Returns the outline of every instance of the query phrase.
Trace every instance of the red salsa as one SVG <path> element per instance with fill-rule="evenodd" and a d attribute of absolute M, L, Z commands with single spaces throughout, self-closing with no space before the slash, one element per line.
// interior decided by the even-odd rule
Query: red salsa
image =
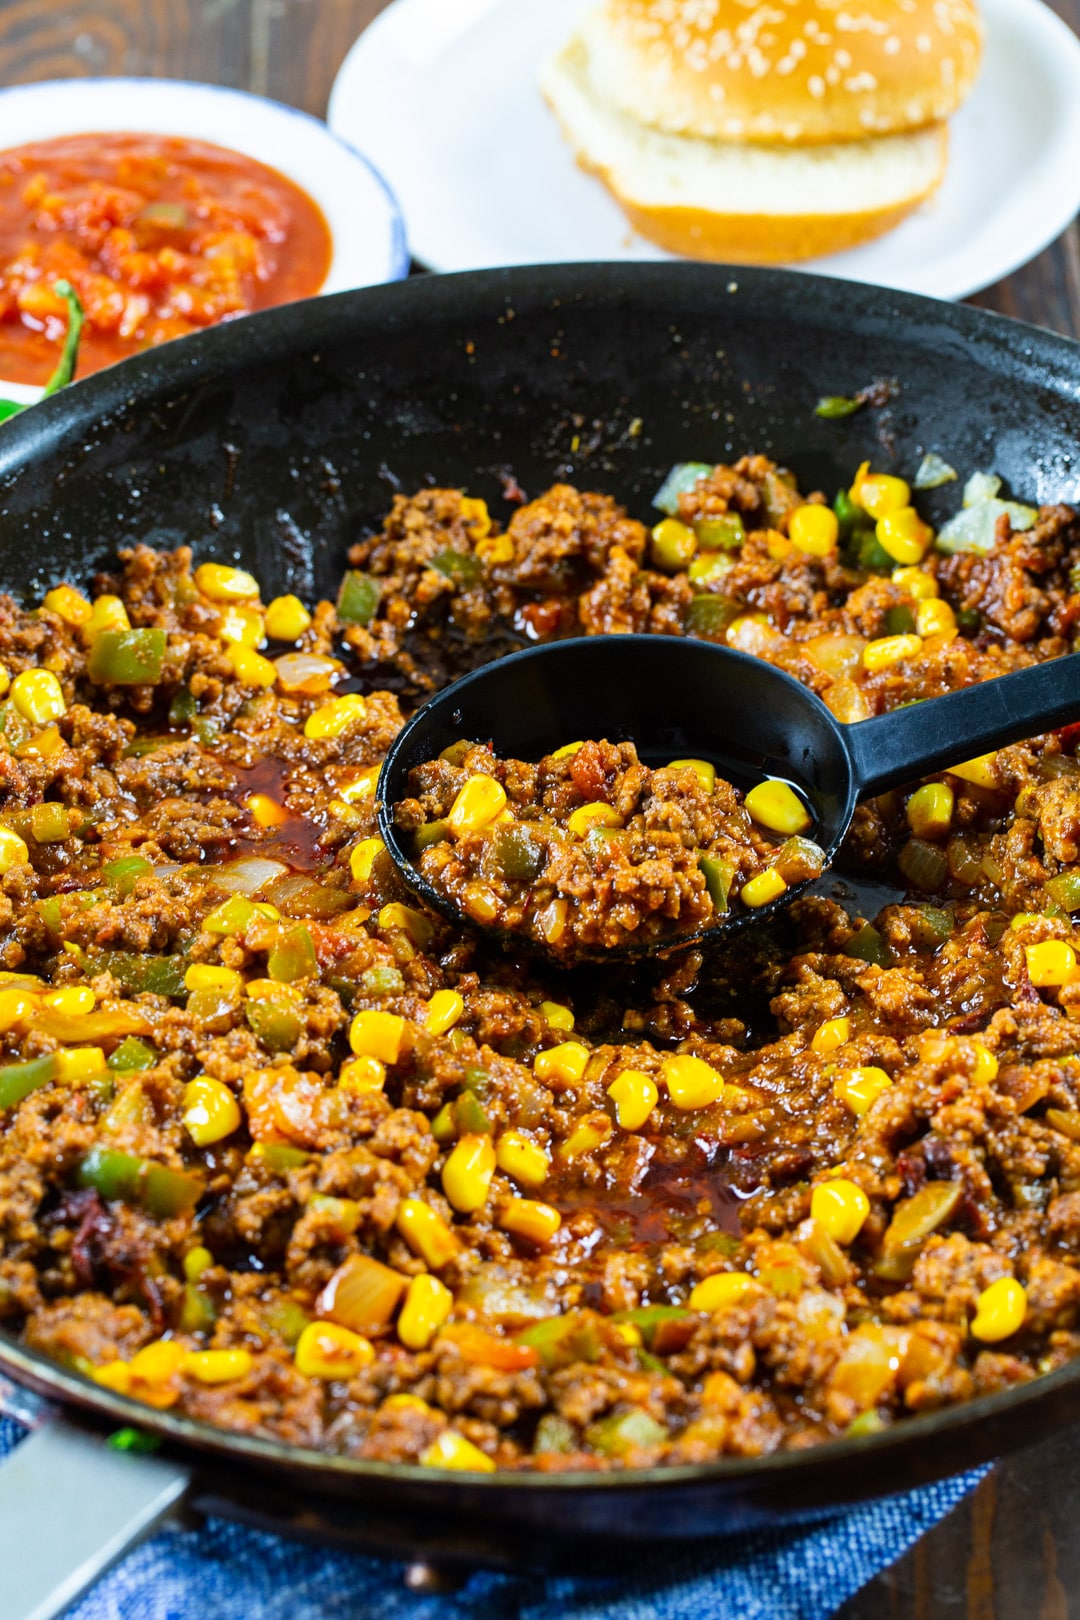
<path fill-rule="evenodd" d="M 283 175 L 243 154 L 189 138 L 127 133 L 87 133 L 30 144 L 0 153 L 0 377 L 43 385 L 56 364 L 66 328 L 66 305 L 53 289 L 57 279 L 67 279 L 77 291 L 87 312 L 78 370 L 82 376 L 142 350 L 225 319 L 314 294 L 326 279 L 332 248 L 329 226 L 314 200 Z"/>

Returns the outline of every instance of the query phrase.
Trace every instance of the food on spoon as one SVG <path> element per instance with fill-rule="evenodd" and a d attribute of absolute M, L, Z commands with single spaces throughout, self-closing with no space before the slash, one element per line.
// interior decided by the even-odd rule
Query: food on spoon
<path fill-rule="evenodd" d="M 645 942 L 668 947 L 714 925 L 732 911 L 760 908 L 823 870 L 823 852 L 808 836 L 813 818 L 796 792 L 783 781 L 761 782 L 743 798 L 707 760 L 681 759 L 652 770 L 641 763 L 633 744 L 601 741 L 567 743 L 535 764 L 495 757 L 489 748 L 463 741 L 409 774 L 410 797 L 395 806 L 395 820 L 422 876 L 472 921 L 502 934 L 518 935 L 566 960 Z"/>
<path fill-rule="evenodd" d="M 561 50 L 542 67 L 541 86 L 580 165 L 598 175 L 640 233 L 672 252 L 701 258 L 753 263 L 795 261 L 849 249 L 891 230 L 940 187 L 947 164 L 948 121 L 972 88 L 980 60 L 981 32 L 974 0 L 858 0 L 789 0 L 777 7 L 750 7 L 741 0 L 599 0 Z"/>

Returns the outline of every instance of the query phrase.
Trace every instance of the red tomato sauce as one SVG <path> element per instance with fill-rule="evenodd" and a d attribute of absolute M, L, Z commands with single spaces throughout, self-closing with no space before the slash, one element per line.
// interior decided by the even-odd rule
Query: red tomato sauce
<path fill-rule="evenodd" d="M 66 327 L 66 305 L 52 289 L 59 278 L 72 282 L 86 311 L 77 375 L 83 376 L 137 352 L 228 318 L 315 294 L 325 279 L 333 250 L 329 228 L 320 209 L 306 193 L 280 173 L 240 153 L 192 139 L 140 134 L 89 133 L 30 144 L 0 153 L 0 379 L 44 384 L 57 362 Z"/>

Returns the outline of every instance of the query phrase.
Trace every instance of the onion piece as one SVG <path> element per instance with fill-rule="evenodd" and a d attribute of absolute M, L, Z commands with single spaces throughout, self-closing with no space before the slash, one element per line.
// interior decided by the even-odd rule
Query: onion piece
<path fill-rule="evenodd" d="M 955 469 L 934 452 L 929 452 L 923 458 L 913 480 L 913 488 L 919 490 L 934 489 L 957 479 L 959 475 Z"/>
<path fill-rule="evenodd" d="M 285 863 L 262 857 L 251 857 L 238 860 L 214 872 L 215 885 L 232 893 L 250 896 L 258 893 L 269 884 L 287 873 L 289 869 Z"/>
<path fill-rule="evenodd" d="M 949 520 L 939 531 L 936 542 L 938 549 L 949 554 L 974 552 L 988 555 L 996 548 L 996 521 L 1002 514 L 1007 515 L 1013 532 L 1025 531 L 1033 526 L 1038 516 L 1037 509 L 1015 502 L 991 498 L 966 507 Z"/>
<path fill-rule="evenodd" d="M 1002 485 L 1002 479 L 996 475 L 977 471 L 969 477 L 963 492 L 962 504 L 965 509 L 995 498 L 999 495 Z"/>

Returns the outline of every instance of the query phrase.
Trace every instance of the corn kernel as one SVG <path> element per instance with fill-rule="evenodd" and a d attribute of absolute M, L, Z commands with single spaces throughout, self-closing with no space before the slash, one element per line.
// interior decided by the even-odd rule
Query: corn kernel
<path fill-rule="evenodd" d="M 924 839 L 934 839 L 948 832 L 952 824 L 955 802 L 954 792 L 947 784 L 929 783 L 916 790 L 907 803 L 906 812 L 907 821 L 915 835 Z"/>
<path fill-rule="evenodd" d="M 349 1036 L 351 1048 L 356 1055 L 374 1057 L 387 1064 L 395 1064 L 399 1058 L 405 1033 L 405 1019 L 398 1015 L 380 1010 L 365 1010 L 356 1014 L 350 1027 Z"/>
<path fill-rule="evenodd" d="M 193 1141 L 200 1147 L 211 1145 L 227 1137 L 238 1129 L 242 1121 L 240 1107 L 233 1093 L 222 1082 L 207 1076 L 200 1076 L 189 1083 L 184 1090 L 182 1121 Z"/>
<path fill-rule="evenodd" d="M 616 1105 L 616 1116 L 619 1124 L 624 1130 L 636 1131 L 646 1123 L 657 1103 L 659 1095 L 658 1087 L 650 1076 L 640 1071 L 629 1069 L 621 1072 L 607 1089 L 607 1094 Z"/>
<path fill-rule="evenodd" d="M 449 827 L 454 834 L 460 836 L 481 830 L 495 820 L 506 806 L 506 793 L 501 784 L 493 777 L 483 774 L 478 774 L 468 779 L 459 791 L 446 819 Z"/>
<path fill-rule="evenodd" d="M 548 757 L 553 760 L 560 760 L 566 758 L 571 757 L 581 750 L 584 745 L 583 741 L 575 741 L 564 745 L 552 752 Z"/>
<path fill-rule="evenodd" d="M 444 1470 L 491 1473 L 497 1471 L 495 1462 L 458 1432 L 448 1428 L 421 1454 L 419 1461 L 422 1466 Z"/>
<path fill-rule="evenodd" d="M 136 1353 L 127 1366 L 133 1379 L 152 1385 L 163 1385 L 171 1381 L 181 1369 L 187 1357 L 188 1353 L 184 1346 L 172 1340 L 159 1340 L 146 1345 Z"/>
<path fill-rule="evenodd" d="M 915 655 L 921 650 L 922 642 L 919 636 L 912 634 L 901 634 L 880 638 L 869 642 L 863 651 L 863 665 L 871 673 L 879 672 Z"/>
<path fill-rule="evenodd" d="M 810 1050 L 819 1054 L 826 1055 L 835 1051 L 850 1039 L 851 1027 L 850 1018 L 844 1016 L 824 1021 L 816 1031 L 811 1041 Z"/>
<path fill-rule="evenodd" d="M 808 503 L 795 509 L 789 520 L 788 534 L 792 544 L 799 552 L 818 557 L 825 557 L 836 547 L 839 536 L 839 524 L 835 513 L 827 506 Z"/>
<path fill-rule="evenodd" d="M 416 1352 L 425 1349 L 450 1314 L 454 1301 L 452 1292 L 438 1279 L 428 1274 L 412 1277 L 397 1322 L 397 1336 L 405 1347 Z"/>
<path fill-rule="evenodd" d="M 269 794 L 253 794 L 246 799 L 245 804 L 257 826 L 265 828 L 282 825 L 289 819 L 289 811 Z"/>
<path fill-rule="evenodd" d="M 265 619 L 266 634 L 272 639 L 287 642 L 295 642 L 312 624 L 311 615 L 299 598 L 290 593 L 273 599 L 267 607 Z"/>
<path fill-rule="evenodd" d="M 869 1200 L 861 1187 L 846 1178 L 838 1177 L 817 1185 L 811 1195 L 811 1216 L 835 1243 L 846 1245 L 854 1241 L 870 1212 Z"/>
<path fill-rule="evenodd" d="M 463 496 L 460 501 L 461 516 L 466 522 L 470 537 L 477 542 L 483 540 L 491 531 L 492 521 L 485 501 L 481 498 Z"/>
<path fill-rule="evenodd" d="M 369 1340 L 345 1327 L 333 1322 L 315 1320 L 306 1326 L 300 1336 L 294 1352 L 297 1370 L 308 1377 L 326 1380 L 343 1380 L 351 1377 L 375 1360 L 375 1351 Z"/>
<path fill-rule="evenodd" d="M 911 566 L 902 566 L 893 569 L 891 576 L 892 582 L 899 585 L 915 600 L 921 601 L 937 598 L 939 591 L 936 579 L 922 568 Z"/>
<path fill-rule="evenodd" d="M 866 1113 L 872 1104 L 892 1083 L 890 1076 L 881 1068 L 873 1066 L 865 1066 L 852 1069 L 837 1077 L 833 1086 L 833 1093 L 853 1114 L 860 1115 Z"/>
<path fill-rule="evenodd" d="M 407 1198 L 399 1205 L 395 1221 L 396 1229 L 414 1253 L 433 1270 L 440 1270 L 460 1253 L 460 1242 L 440 1214 L 420 1199 Z"/>
<path fill-rule="evenodd" d="M 354 724 L 364 720 L 367 705 L 363 696 L 358 693 L 350 693 L 331 700 L 315 709 L 308 717 L 304 726 L 304 735 L 311 740 L 318 740 L 338 737 Z"/>
<path fill-rule="evenodd" d="M 62 717 L 66 712 L 66 704 L 60 682 L 55 674 L 45 669 L 24 670 L 14 678 L 11 687 L 11 700 L 18 711 L 24 718 L 38 725 L 45 725 Z"/>
<path fill-rule="evenodd" d="M 228 604 L 218 616 L 217 631 L 219 638 L 227 642 L 234 642 L 252 649 L 258 648 L 265 641 L 265 628 L 262 614 L 255 609 L 242 604 Z"/>
<path fill-rule="evenodd" d="M 68 986 L 49 992 L 42 997 L 42 1005 L 58 1012 L 68 1015 L 77 1015 L 91 1012 L 96 1004 L 95 992 L 88 986 Z"/>
<path fill-rule="evenodd" d="M 0 989 L 0 1032 L 7 1032 L 17 1024 L 32 1016 L 36 1006 L 35 998 L 24 988 L 13 986 Z"/>
<path fill-rule="evenodd" d="M 56 1071 L 56 1079 L 71 1084 L 78 1085 L 103 1073 L 107 1068 L 105 1054 L 102 1048 L 94 1046 L 78 1048 L 62 1048 L 55 1053 Z"/>
<path fill-rule="evenodd" d="M 369 837 L 359 842 L 352 850 L 350 856 L 350 870 L 355 881 L 365 883 L 370 879 L 375 859 L 386 848 L 383 840 L 378 837 Z"/>
<path fill-rule="evenodd" d="M 344 1064 L 340 1072 L 338 1085 L 345 1091 L 355 1095 L 360 1095 L 380 1092 L 384 1089 L 386 1077 L 386 1066 L 377 1058 L 366 1055 L 355 1057 Z"/>
<path fill-rule="evenodd" d="M 239 1380 L 248 1376 L 254 1367 L 254 1357 L 246 1348 L 235 1348 L 189 1352 L 181 1370 L 201 1384 L 218 1385 Z"/>
<path fill-rule="evenodd" d="M 475 553 L 478 558 L 492 566 L 502 565 L 513 561 L 515 555 L 514 544 L 509 534 L 504 533 L 496 536 L 485 537 L 475 544 Z"/>
<path fill-rule="evenodd" d="M 242 975 L 234 969 L 208 964 L 197 963 L 191 965 L 186 971 L 184 979 L 185 988 L 190 992 L 211 989 L 239 992 L 243 984 Z"/>
<path fill-rule="evenodd" d="M 546 1245 L 560 1229 L 562 1222 L 561 1214 L 549 1204 L 527 1199 L 512 1199 L 500 1212 L 498 1222 L 500 1228 L 516 1236 L 523 1237 L 539 1246 Z"/>
<path fill-rule="evenodd" d="M 92 1375 L 94 1382 L 116 1394 L 127 1395 L 131 1393 L 133 1381 L 130 1368 L 126 1362 L 115 1360 L 102 1366 L 94 1368 Z"/>
<path fill-rule="evenodd" d="M 55 614 L 71 627 L 78 627 L 90 621 L 93 610 L 89 601 L 79 592 L 69 585 L 63 584 L 47 592 L 43 600 L 44 607 Z"/>
<path fill-rule="evenodd" d="M 264 690 L 274 685 L 276 674 L 273 664 L 259 653 L 238 641 L 226 642 L 225 655 L 237 679 L 242 685 Z"/>
<path fill-rule="evenodd" d="M 601 802 L 583 804 L 571 812 L 567 819 L 567 830 L 575 836 L 583 836 L 594 827 L 618 828 L 622 826 L 621 818 L 611 805 Z"/>
<path fill-rule="evenodd" d="M 571 1009 L 563 1004 L 545 1000 L 540 1003 L 538 1010 L 550 1028 L 566 1033 L 572 1032 L 575 1025 L 575 1018 Z"/>
<path fill-rule="evenodd" d="M 182 1262 L 185 1279 L 189 1282 L 196 1283 L 204 1273 L 214 1265 L 214 1257 L 205 1246 L 197 1245 L 185 1254 Z"/>
<path fill-rule="evenodd" d="M 1074 948 L 1064 940 L 1049 940 L 1024 947 L 1028 973 L 1032 984 L 1039 988 L 1055 988 L 1065 985 L 1076 975 L 1077 959 Z"/>
<path fill-rule="evenodd" d="M 921 637 L 946 636 L 953 638 L 958 634 L 955 614 L 951 606 L 945 601 L 933 599 L 920 602 L 916 611 L 916 630 Z"/>
<path fill-rule="evenodd" d="M 496 1164 L 501 1171 L 522 1185 L 534 1188 L 542 1186 L 547 1179 L 550 1168 L 550 1157 L 546 1150 L 520 1131 L 512 1129 L 503 1133 L 496 1142 Z"/>
<path fill-rule="evenodd" d="M 776 899 L 786 891 L 788 885 L 776 868 L 772 867 L 760 873 L 743 886 L 739 893 L 740 900 L 749 907 L 756 908 L 767 904 Z"/>
<path fill-rule="evenodd" d="M 753 1277 L 744 1272 L 715 1273 L 696 1284 L 690 1295 L 689 1304 L 692 1309 L 712 1313 L 724 1311 L 741 1303 L 757 1286 Z"/>
<path fill-rule="evenodd" d="M 0 664 L 0 698 L 4 697 L 10 689 L 11 679 L 9 671 L 5 665 Z"/>
<path fill-rule="evenodd" d="M 413 1394 L 404 1392 L 399 1392 L 387 1397 L 382 1403 L 380 1410 L 387 1410 L 391 1411 L 404 1410 L 418 1411 L 430 1415 L 434 1410 L 428 1403 Z"/>
<path fill-rule="evenodd" d="M 978 1082 L 989 1084 L 997 1077 L 999 1070 L 999 1061 L 995 1054 L 980 1041 L 973 1042 L 976 1060 L 973 1078 Z"/>
<path fill-rule="evenodd" d="M 28 846 L 22 838 L 11 829 L 0 824 L 0 875 L 5 874 L 16 866 L 26 863 L 29 858 Z"/>
<path fill-rule="evenodd" d="M 129 617 L 122 599 L 115 595 L 103 594 L 94 600 L 90 617 L 81 628 L 81 634 L 84 640 L 91 642 L 99 634 L 106 631 L 125 631 L 131 628 Z"/>
<path fill-rule="evenodd" d="M 1014 1278 L 1002 1276 L 981 1292 L 976 1301 L 976 1310 L 970 1326 L 972 1336 L 986 1343 L 995 1343 L 1011 1336 L 1021 1328 L 1027 1314 L 1027 1297 L 1023 1286 Z"/>
<path fill-rule="evenodd" d="M 778 780 L 766 780 L 752 788 L 745 796 L 745 807 L 752 818 L 762 826 L 791 837 L 806 830 L 812 825 L 812 820 L 803 803 L 793 789 L 785 782 Z"/>
<path fill-rule="evenodd" d="M 708 761 L 696 758 L 683 758 L 670 761 L 667 769 L 689 769 L 694 772 L 706 793 L 714 792 L 717 772 L 715 766 Z"/>
<path fill-rule="evenodd" d="M 443 1167 L 441 1178 L 444 1192 L 453 1208 L 463 1214 L 471 1214 L 482 1208 L 487 1200 L 491 1179 L 496 1166 L 494 1145 L 489 1135 L 463 1135 L 451 1151 Z"/>
<path fill-rule="evenodd" d="M 887 512 L 877 520 L 875 531 L 876 538 L 883 550 L 899 564 L 915 565 L 922 560 L 934 538 L 934 532 L 911 506 L 906 506 L 893 511 Z"/>
<path fill-rule="evenodd" d="M 446 1033 L 460 1021 L 465 1009 L 464 999 L 457 991 L 446 989 L 435 991 L 428 1004 L 425 1026 L 429 1034 L 440 1035 Z"/>
<path fill-rule="evenodd" d="M 589 1060 L 589 1051 L 581 1042 L 565 1042 L 537 1054 L 533 1066 L 536 1077 L 542 1080 L 556 1080 L 571 1084 L 581 1081 Z"/>
<path fill-rule="evenodd" d="M 245 570 L 215 563 L 204 563 L 197 568 L 194 575 L 195 584 L 202 593 L 213 601 L 231 602 L 259 597 L 259 586 L 253 576 Z"/>
<path fill-rule="evenodd" d="M 624 1344 L 636 1349 L 644 1346 L 644 1340 L 641 1331 L 635 1324 L 628 1322 L 617 1322 L 612 1324 L 618 1336 Z"/>
<path fill-rule="evenodd" d="M 693 1110 L 711 1105 L 723 1097 L 725 1082 L 721 1073 L 703 1060 L 690 1054 L 677 1054 L 664 1059 L 661 1065 L 661 1073 L 673 1105 L 684 1110 Z"/>
<path fill-rule="evenodd" d="M 377 915 L 377 924 L 379 928 L 388 931 L 404 931 L 419 949 L 424 949 L 430 944 L 434 934 L 434 928 L 429 918 L 421 911 L 398 902 L 390 902 L 381 907 Z"/>
<path fill-rule="evenodd" d="M 996 753 L 989 753 L 948 768 L 951 774 L 980 787 L 994 790 L 999 786 L 995 767 Z"/>
<path fill-rule="evenodd" d="M 911 495 L 910 486 L 902 479 L 891 475 L 864 473 L 861 468 L 850 493 L 852 499 L 876 520 L 889 513 L 895 512 L 910 505 Z"/>
<path fill-rule="evenodd" d="M 612 1133 L 612 1125 L 610 1119 L 604 1114 L 597 1112 L 586 1117 L 561 1145 L 558 1151 L 560 1159 L 565 1163 L 569 1163 L 603 1146 Z"/>

